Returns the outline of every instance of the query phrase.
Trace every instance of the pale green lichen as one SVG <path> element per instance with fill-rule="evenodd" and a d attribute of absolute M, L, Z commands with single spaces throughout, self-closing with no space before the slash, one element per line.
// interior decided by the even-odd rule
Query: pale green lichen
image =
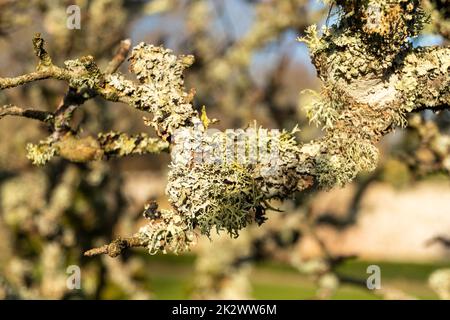
<path fill-rule="evenodd" d="M 193 56 L 177 56 L 173 55 L 171 50 L 142 43 L 133 48 L 130 58 L 130 70 L 135 73 L 138 79 L 142 83 L 136 89 L 133 95 L 133 102 L 136 108 L 151 112 L 153 115 L 152 124 L 160 135 L 164 137 L 173 133 L 176 129 L 189 123 L 190 118 L 196 115 L 191 103 L 192 96 L 185 92 L 183 74 L 184 69 L 191 65 L 194 61 Z"/>
<path fill-rule="evenodd" d="M 363 1 L 336 1 L 342 10 L 337 25 L 323 28 L 321 37 L 317 33 L 317 28 L 312 26 L 307 29 L 306 36 L 299 39 L 308 45 L 314 63 L 320 72 L 321 67 L 327 67 L 326 76 L 335 79 L 342 78 L 348 81 L 373 73 L 377 74 L 392 67 L 401 52 L 411 48 L 409 39 L 418 35 L 427 19 L 416 0 L 410 2 L 402 0 L 391 1 L 379 0 L 367 0 Z M 319 76 L 325 76 L 322 72 Z"/>
<path fill-rule="evenodd" d="M 316 25 L 311 25 L 306 28 L 305 32 L 305 36 L 296 39 L 300 42 L 304 42 L 308 47 L 312 55 L 313 55 L 317 52 L 323 50 L 327 48 L 327 43 L 321 40 L 321 38 L 318 33 Z M 325 26 L 322 30 L 324 33 L 328 30 Z"/>
<path fill-rule="evenodd" d="M 270 206 L 267 201 L 274 198 L 283 199 L 296 189 L 298 178 L 298 146 L 293 134 L 284 131 L 279 134 L 268 134 L 261 130 L 254 130 L 237 132 L 234 136 L 227 132 L 217 132 L 212 135 L 201 135 L 198 141 L 193 134 L 185 136 L 192 141 L 183 141 L 181 148 L 173 147 L 172 152 L 172 161 L 169 174 L 169 181 L 166 189 L 170 202 L 184 220 L 194 227 L 198 227 L 201 233 L 209 236 L 213 228 L 218 232 L 225 230 L 232 236 L 237 237 L 241 229 L 252 223 L 262 223 L 265 219 L 265 212 Z M 266 153 L 259 152 L 256 158 L 251 159 L 252 152 L 249 148 L 257 145 L 268 148 Z M 212 158 L 196 158 L 196 150 L 201 150 L 203 156 L 207 155 Z M 235 148 L 227 148 L 229 142 L 236 142 Z M 242 144 L 234 140 L 238 136 Z M 241 148 L 241 155 L 236 151 Z"/>
<path fill-rule="evenodd" d="M 213 227 L 218 231 L 225 230 L 232 236 L 237 236 L 239 230 L 245 227 L 264 214 L 265 209 L 262 204 L 264 196 L 258 187 L 256 182 L 246 168 L 238 164 L 226 165 L 222 166 L 218 165 L 205 164 L 197 165 L 189 172 L 180 167 L 172 167 L 169 177 L 169 183 L 167 189 L 170 200 L 181 216 L 192 225 L 198 226 L 202 234 L 209 235 Z"/>
<path fill-rule="evenodd" d="M 97 86 L 99 86 L 103 79 L 103 75 L 95 63 L 93 56 L 87 56 L 79 59 L 73 60 L 69 60 L 65 61 L 65 66 L 67 70 L 76 75 L 76 77 L 71 77 L 69 81 L 70 87 L 77 88 L 79 92 L 85 91 L 89 89 L 93 90 Z M 83 96 L 86 98 L 89 97 L 89 93 L 85 92 Z"/>
<path fill-rule="evenodd" d="M 343 108 L 341 100 L 334 96 L 335 90 L 324 87 L 319 95 L 316 91 L 310 90 L 303 90 L 301 94 L 304 96 L 308 95 L 310 98 L 308 103 L 302 106 L 305 111 L 309 121 L 317 126 L 321 126 L 323 130 L 332 129 L 334 124 L 339 117 L 339 113 Z"/>
<path fill-rule="evenodd" d="M 405 112 L 410 112 L 419 105 L 424 104 L 440 105 L 448 102 L 450 94 L 448 87 L 445 88 L 445 83 L 448 79 L 450 64 L 450 48 L 444 48 L 439 51 L 432 51 L 429 49 L 419 49 L 405 57 L 405 66 L 402 70 L 400 78 L 395 87 L 401 94 L 403 105 L 402 107 Z M 429 85 L 429 83 L 438 83 L 443 82 L 444 91 L 435 86 Z"/>
<path fill-rule="evenodd" d="M 53 144 L 52 138 L 48 138 L 48 139 L 41 141 L 37 144 L 33 144 L 31 143 L 27 144 L 26 148 L 27 152 L 27 158 L 31 160 L 34 165 L 41 165 L 41 166 L 45 164 L 52 158 L 57 154 L 57 148 Z"/>
<path fill-rule="evenodd" d="M 191 65 L 194 61 L 193 56 L 177 56 L 173 54 L 171 50 L 142 43 L 133 48 L 130 58 L 130 69 L 136 76 L 140 83 L 139 85 L 119 74 L 107 75 L 105 78 L 107 88 L 113 89 L 108 93 L 111 100 L 116 100 L 120 97 L 125 97 L 129 104 L 140 110 L 146 111 L 153 114 L 153 119 L 146 122 L 155 128 L 159 136 L 166 139 L 177 129 L 190 124 L 190 118 L 197 115 L 191 104 L 192 94 L 185 92 L 183 74 L 184 69 Z"/>
<path fill-rule="evenodd" d="M 150 222 L 139 230 L 137 236 L 145 242 L 150 254 L 155 254 L 159 252 L 167 253 L 169 251 L 176 254 L 181 253 L 188 250 L 190 246 L 195 239 L 195 236 L 191 226 L 187 225 L 185 221 L 176 212 L 165 210 L 161 210 L 157 219 L 150 219 Z"/>
<path fill-rule="evenodd" d="M 348 141 L 335 141 L 334 149 L 331 149 L 324 155 L 317 157 L 316 162 L 318 174 L 318 182 L 322 187 L 329 188 L 336 186 L 343 186 L 352 181 L 359 172 L 364 171 L 371 171 L 375 169 L 378 161 L 378 150 L 374 145 L 367 141 L 355 139 L 348 139 Z"/>
<path fill-rule="evenodd" d="M 157 138 L 150 138 L 147 134 L 143 133 L 131 136 L 129 136 L 123 133 L 110 132 L 108 133 L 100 133 L 98 136 L 98 141 L 106 156 L 117 156 L 121 157 L 133 154 L 159 153 L 168 150 L 169 146 L 169 143 Z"/>

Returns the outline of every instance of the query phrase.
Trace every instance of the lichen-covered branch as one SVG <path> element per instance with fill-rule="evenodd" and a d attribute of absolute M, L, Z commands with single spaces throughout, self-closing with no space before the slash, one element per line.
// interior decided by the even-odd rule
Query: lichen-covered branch
<path fill-rule="evenodd" d="M 103 73 L 90 56 L 67 62 L 64 69 L 53 65 L 38 36 L 34 40 L 36 55 L 41 59 L 35 73 L 15 78 L 0 79 L 0 89 L 6 88 L 49 77 L 66 81 L 77 96 L 86 97 L 97 95 L 107 100 L 125 103 L 132 107 L 152 114 L 153 118 L 145 120 L 155 129 L 163 144 L 145 137 L 128 137 L 115 134 L 101 135 L 97 138 L 79 138 L 68 129 L 29 149 L 36 163 L 43 163 L 56 153 L 73 161 L 86 161 L 99 159 L 105 156 L 158 151 L 169 149 L 172 156 L 166 192 L 173 209 L 159 211 L 153 207 L 145 211 L 149 223 L 133 237 L 137 242 L 120 239 L 91 253 L 107 253 L 114 256 L 136 243 L 147 247 L 150 253 L 171 251 L 180 252 L 188 249 L 198 233 L 208 236 L 214 231 L 225 231 L 235 238 L 241 229 L 251 224 L 265 222 L 265 210 L 273 210 L 270 201 L 274 199 L 282 200 L 311 187 L 330 188 L 347 184 L 360 172 L 373 170 L 377 166 L 378 154 L 376 143 L 395 128 L 406 125 L 405 114 L 425 109 L 440 109 L 448 107 L 450 100 L 449 85 L 450 49 L 446 47 L 413 48 L 410 39 L 418 35 L 427 19 L 418 0 L 407 1 L 403 0 L 339 0 L 334 2 L 339 7 L 340 17 L 336 25 L 325 27 L 319 35 L 315 27 L 310 27 L 303 41 L 307 43 L 322 86 L 312 103 L 305 108 L 312 122 L 322 126 L 325 133 L 323 137 L 305 144 L 296 141 L 295 131 L 268 132 L 256 125 L 249 127 L 244 140 L 240 139 L 242 130 L 230 137 L 230 132 L 208 132 L 210 122 L 205 112 L 200 116 L 192 104 L 195 91 L 186 91 L 182 72 L 194 62 L 193 56 L 175 56 L 171 50 L 142 43 L 133 48 L 130 58 L 130 70 L 139 82 L 130 80 L 120 73 Z M 251 160 L 253 148 L 270 150 Z M 229 149 L 227 145 L 229 141 L 243 144 Z M 235 150 L 242 150 L 239 158 Z M 66 126 L 68 121 L 58 121 Z M 211 161 L 204 161 L 206 154 Z"/>
<path fill-rule="evenodd" d="M 69 132 L 57 140 L 50 137 L 36 144 L 27 144 L 28 157 L 34 164 L 43 165 L 53 157 L 58 156 L 73 162 L 86 162 L 136 154 L 159 153 L 168 151 L 169 147 L 169 143 L 156 138 L 152 138 L 143 133 L 133 136 L 129 136 L 124 133 L 111 132 L 107 133 L 101 133 L 96 137 L 89 136 L 83 137 L 78 137 Z"/>
<path fill-rule="evenodd" d="M 311 55 L 324 87 L 318 98 L 309 108 L 310 117 L 323 126 L 326 133 L 324 137 L 303 145 L 296 142 L 292 133 L 284 132 L 279 141 L 277 164 L 280 170 L 277 175 L 264 175 L 261 166 L 243 163 L 220 161 L 220 165 L 200 163 L 192 165 L 188 171 L 176 161 L 172 162 L 167 192 L 174 209 L 173 216 L 181 216 L 191 227 L 198 227 L 201 233 L 208 235 L 211 229 L 225 230 L 236 237 L 239 230 L 251 223 L 264 221 L 264 211 L 268 209 L 267 202 L 272 199 L 285 199 L 297 191 L 301 191 L 314 185 L 325 188 L 344 185 L 349 182 L 361 171 L 370 171 L 376 167 L 378 157 L 377 142 L 396 127 L 406 125 L 405 114 L 425 108 L 441 108 L 449 103 L 449 83 L 450 49 L 437 47 L 413 49 L 408 39 L 419 34 L 425 19 L 418 1 L 336 1 L 342 10 L 339 24 L 323 30 L 323 36 L 318 36 L 312 27 L 306 40 L 311 50 Z M 203 142 L 203 152 L 208 152 L 208 146 L 217 147 L 217 142 L 224 133 L 218 133 L 212 138 L 207 138 Z M 187 163 L 192 163 L 193 156 L 177 154 L 172 149 L 172 159 L 188 159 Z M 263 143 L 271 143 L 269 138 Z"/>
<path fill-rule="evenodd" d="M 79 106 L 89 99 L 93 98 L 97 94 L 96 91 L 83 89 L 79 90 L 70 86 L 68 91 L 62 100 L 62 101 L 54 113 L 55 115 L 55 131 L 54 136 L 56 137 L 70 131 L 70 121 L 75 110 Z M 126 59 L 131 46 L 131 41 L 128 39 L 122 41 L 115 55 L 108 65 L 105 71 L 106 75 L 114 73 Z"/>
<path fill-rule="evenodd" d="M 44 164 L 53 157 L 57 155 L 74 162 L 85 162 L 115 156 L 123 156 L 131 154 L 158 153 L 168 149 L 168 143 L 159 139 L 149 138 L 145 133 L 130 138 L 124 134 L 115 133 L 99 134 L 98 138 L 88 137 L 79 138 L 70 127 L 70 121 L 76 108 L 87 100 L 97 95 L 101 95 L 107 99 L 115 101 L 129 102 L 127 95 L 120 97 L 107 84 L 105 77 L 110 77 L 125 60 L 131 45 L 129 40 L 122 41 L 116 54 L 107 67 L 106 72 L 102 73 L 90 56 L 75 60 L 67 61 L 65 69 L 54 65 L 50 56 L 46 50 L 44 41 L 38 33 L 33 40 L 35 54 L 39 60 L 36 72 L 13 78 L 0 78 L 0 89 L 4 89 L 43 79 L 51 78 L 68 81 L 69 89 L 54 113 L 44 111 L 25 109 L 10 105 L 2 107 L 0 117 L 8 115 L 19 116 L 35 119 L 49 124 L 53 134 L 45 140 L 36 145 L 32 144 L 27 145 L 28 156 L 34 164 Z M 130 81 L 129 86 L 137 90 Z"/>
<path fill-rule="evenodd" d="M 323 89 L 316 100 L 307 108 L 313 120 L 318 123 L 323 124 L 326 134 L 324 138 L 304 146 L 302 150 L 311 151 L 312 162 L 311 171 L 320 184 L 325 186 L 342 185 L 350 181 L 359 171 L 372 168 L 376 165 L 377 153 L 375 144 L 383 136 L 398 126 L 404 126 L 406 122 L 404 115 L 408 112 L 429 108 L 440 108 L 450 103 L 449 83 L 450 49 L 437 47 L 413 49 L 409 39 L 419 34 L 425 19 L 418 1 L 363 1 L 363 5 L 356 1 L 336 1 L 342 8 L 342 17 L 339 24 L 323 31 L 323 35 L 319 38 L 314 27 L 310 28 L 308 37 L 304 39 L 309 45 L 313 62 L 323 83 Z"/>

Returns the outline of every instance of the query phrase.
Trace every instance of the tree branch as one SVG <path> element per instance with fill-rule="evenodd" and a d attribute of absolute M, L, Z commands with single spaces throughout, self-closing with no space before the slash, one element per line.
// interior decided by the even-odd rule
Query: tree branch
<path fill-rule="evenodd" d="M 79 137 L 69 132 L 55 139 L 52 135 L 49 139 L 41 141 L 37 145 L 29 144 L 27 147 L 28 151 L 28 158 L 35 164 L 43 165 L 53 157 L 58 156 L 73 162 L 82 163 L 98 160 L 127 156 L 133 154 L 144 154 L 165 152 L 169 150 L 169 143 L 156 138 L 151 138 L 143 133 L 133 136 L 129 136 L 123 133 L 117 133 L 113 132 L 107 133 L 101 133 L 96 137 L 91 136 Z"/>
<path fill-rule="evenodd" d="M 0 107 L 0 119 L 5 116 L 16 116 L 23 117 L 40 121 L 52 124 L 54 117 L 52 113 L 50 112 L 32 109 L 24 109 L 14 105 L 8 104 L 10 105 L 5 105 Z"/>
<path fill-rule="evenodd" d="M 144 247 L 148 244 L 139 237 L 129 237 L 127 238 L 119 238 L 113 241 L 109 244 L 97 248 L 91 249 L 85 252 L 84 255 L 90 257 L 102 254 L 106 254 L 113 258 L 118 256 L 123 253 L 126 249 L 134 247 Z"/>
<path fill-rule="evenodd" d="M 105 71 L 106 74 L 112 74 L 116 72 L 121 65 L 126 59 L 128 55 L 131 48 L 131 41 L 130 39 L 126 39 L 122 41 L 121 41 L 120 45 L 115 55 L 111 61 L 109 63 Z"/>
<path fill-rule="evenodd" d="M 10 78 L 0 78 L 0 90 L 7 89 L 15 87 L 39 80 L 43 80 L 51 78 L 55 79 L 69 81 L 70 77 L 67 72 L 59 68 L 52 68 L 47 70 L 36 71 L 31 73 L 19 76 Z"/>

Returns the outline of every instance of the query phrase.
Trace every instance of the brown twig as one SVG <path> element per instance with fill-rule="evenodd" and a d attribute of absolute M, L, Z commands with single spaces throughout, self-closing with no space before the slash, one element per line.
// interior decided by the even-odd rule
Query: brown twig
<path fill-rule="evenodd" d="M 447 248 L 450 248 L 450 238 L 442 236 L 437 236 L 428 240 L 425 244 L 427 247 L 432 245 L 435 244 L 440 244 Z"/>
<path fill-rule="evenodd" d="M 60 68 L 55 67 L 47 70 L 42 70 L 33 72 L 23 75 L 11 78 L 0 78 L 0 90 L 16 87 L 24 84 L 40 80 L 43 80 L 51 78 L 68 81 L 71 78 L 68 72 L 65 72 L 65 70 Z"/>
<path fill-rule="evenodd" d="M 131 41 L 130 39 L 126 39 L 122 41 L 121 41 L 120 45 L 114 57 L 113 58 L 109 63 L 105 71 L 106 74 L 111 74 L 117 71 L 120 66 L 126 59 L 130 50 L 131 46 Z"/>
<path fill-rule="evenodd" d="M 54 118 L 52 113 L 50 112 L 32 109 L 24 109 L 14 105 L 8 104 L 10 105 L 5 105 L 1 107 L 0 108 L 0 119 L 5 116 L 18 116 L 50 123 L 53 122 Z"/>
<path fill-rule="evenodd" d="M 106 254 L 112 257 L 116 257 L 120 255 L 125 250 L 132 247 L 144 247 L 148 244 L 144 241 L 138 237 L 134 236 L 134 237 L 123 238 L 119 238 L 111 242 L 110 244 L 106 245 L 86 251 L 84 255 L 89 257 L 98 255 L 102 254 Z"/>

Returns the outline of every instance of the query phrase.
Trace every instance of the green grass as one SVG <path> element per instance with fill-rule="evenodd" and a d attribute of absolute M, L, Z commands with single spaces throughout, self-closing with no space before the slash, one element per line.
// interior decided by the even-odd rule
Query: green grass
<path fill-rule="evenodd" d="M 281 285 L 257 282 L 252 284 L 254 289 L 253 293 L 254 299 L 264 299 L 287 300 L 312 299 L 316 293 L 316 287 L 314 284 L 306 282 L 299 285 Z M 369 300 L 378 299 L 377 297 L 366 290 L 360 289 L 353 287 L 342 285 L 333 297 L 333 299 L 365 299 Z"/>
<path fill-rule="evenodd" d="M 381 267 L 382 286 L 394 287 L 421 299 L 436 299 L 436 294 L 427 286 L 427 280 L 430 273 L 439 268 L 450 267 L 450 263 L 393 263 L 370 261 L 352 260 L 344 263 L 337 269 L 340 274 L 362 279 L 367 279 L 368 275 L 366 271 L 368 265 L 375 264 Z M 254 271 L 251 272 L 252 296 L 256 299 L 310 299 L 314 297 L 317 289 L 316 285 L 311 278 L 300 274 L 293 268 L 288 265 L 270 262 L 256 264 Z M 147 263 L 146 272 L 151 272 L 151 278 L 147 287 L 153 292 L 156 299 L 189 299 L 190 291 L 193 285 L 194 267 L 195 257 L 191 255 L 178 256 L 170 255 L 156 255 L 146 259 Z M 366 289 L 351 285 L 341 285 L 332 299 L 380 299 L 377 295 Z"/>
<path fill-rule="evenodd" d="M 186 277 L 181 277 L 183 278 L 168 276 L 160 276 L 153 279 L 150 284 L 150 289 L 154 292 L 156 300 L 157 299 L 163 300 L 168 299 L 189 299 L 189 289 L 191 285 L 190 280 Z"/>
<path fill-rule="evenodd" d="M 356 260 L 354 261 L 348 261 L 338 267 L 338 271 L 344 274 L 359 276 L 365 276 L 368 265 L 376 265 L 380 266 L 383 279 L 396 279 L 403 278 L 409 280 L 427 281 L 429 275 L 435 270 L 439 268 L 450 268 L 450 263 L 404 263 L 390 262 L 364 261 Z"/>

